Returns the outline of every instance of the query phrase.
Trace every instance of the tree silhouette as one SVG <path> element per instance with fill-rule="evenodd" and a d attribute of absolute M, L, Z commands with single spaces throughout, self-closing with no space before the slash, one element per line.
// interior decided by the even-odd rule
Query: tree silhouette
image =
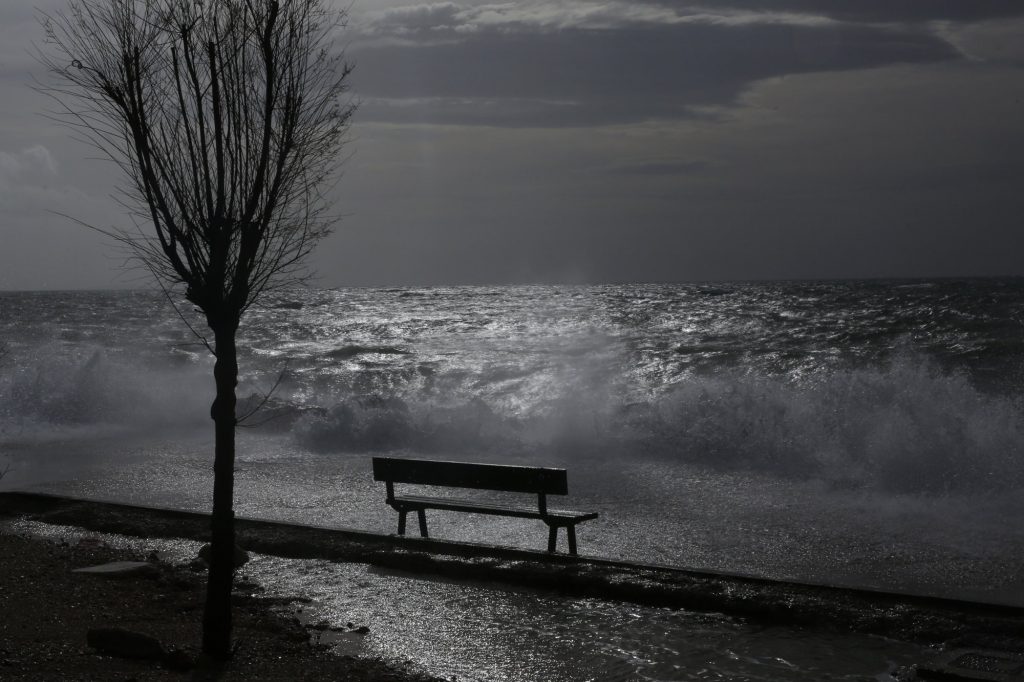
<path fill-rule="evenodd" d="M 322 189 L 338 170 L 339 154 L 354 106 L 343 99 L 350 68 L 333 48 L 333 35 L 343 24 L 344 15 L 327 7 L 325 0 L 70 0 L 67 10 L 43 16 L 48 46 L 39 56 L 56 78 L 43 88 L 61 104 L 57 115 L 119 166 L 127 180 L 117 196 L 135 223 L 131 229 L 100 229 L 123 244 L 169 294 L 180 293 L 202 314 L 212 334 L 216 396 L 210 411 L 215 425 L 214 489 L 211 530 L 212 552 L 203 622 L 202 651 L 222 659 L 230 653 L 234 534 L 233 485 L 236 428 L 237 332 L 244 313 L 266 290 L 303 278 L 303 260 L 333 224 Z"/>

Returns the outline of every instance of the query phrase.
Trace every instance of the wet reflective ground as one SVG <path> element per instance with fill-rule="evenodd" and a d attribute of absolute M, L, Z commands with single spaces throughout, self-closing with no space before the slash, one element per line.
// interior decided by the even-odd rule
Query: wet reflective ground
<path fill-rule="evenodd" d="M 600 460 L 569 467 L 569 497 L 561 506 L 599 512 L 601 517 L 579 526 L 580 552 L 593 556 L 753 574 L 772 578 L 878 588 L 1024 605 L 1024 528 L 1018 521 L 1024 513 L 1024 498 L 1014 495 L 928 496 L 833 488 L 816 481 L 800 481 L 742 472 L 723 472 L 650 460 L 635 462 Z M 211 497 L 211 444 L 207 438 L 155 434 L 144 439 L 119 436 L 103 440 L 61 440 L 42 445 L 35 441 L 22 451 L 8 442 L 5 450 L 12 466 L 3 486 L 92 498 L 206 511 Z M 299 452 L 287 438 L 242 433 L 236 470 L 236 510 L 239 515 L 386 533 L 396 532 L 397 516 L 384 502 L 384 486 L 371 480 L 370 455 Z M 545 549 L 547 530 L 537 521 L 431 511 L 428 517 L 432 537 Z"/>
<path fill-rule="evenodd" d="M 643 607 L 599 600 L 567 598 L 547 592 L 512 589 L 500 585 L 437 579 L 354 564 L 285 559 L 255 554 L 242 573 L 272 596 L 300 596 L 312 599 L 296 614 L 306 623 L 325 626 L 322 642 L 334 645 L 340 654 L 379 657 L 448 678 L 484 682 L 562 682 L 648 680 L 887 680 L 896 667 L 920 661 L 924 653 L 919 647 L 881 638 L 766 626 L 722 615 Z M 165 560 L 179 563 L 194 556 L 199 544 L 185 541 L 144 540 L 90 533 L 112 545 L 159 551 Z M 72 528 L 17 521 L 6 529 L 75 541 L 81 534 Z M 330 627 L 348 631 L 348 624 L 369 626 L 369 633 L 331 632 Z"/>

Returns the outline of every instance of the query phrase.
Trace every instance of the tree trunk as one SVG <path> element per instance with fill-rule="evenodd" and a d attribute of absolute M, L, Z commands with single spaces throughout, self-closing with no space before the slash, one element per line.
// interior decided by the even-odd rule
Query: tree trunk
<path fill-rule="evenodd" d="M 207 654 L 222 659 L 230 655 L 232 622 L 231 593 L 233 584 L 235 539 L 233 503 L 233 480 L 235 455 L 236 399 L 235 391 L 238 373 L 236 343 L 237 325 L 228 324 L 215 327 L 216 360 L 214 370 L 216 397 L 211 408 L 211 416 L 215 423 L 215 449 L 213 506 L 211 530 L 212 547 L 203 624 L 202 651 Z"/>

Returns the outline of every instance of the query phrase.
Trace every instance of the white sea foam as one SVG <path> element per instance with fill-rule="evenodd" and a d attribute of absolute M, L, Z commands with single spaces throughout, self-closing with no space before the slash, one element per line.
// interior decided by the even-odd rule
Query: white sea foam
<path fill-rule="evenodd" d="M 1024 415 L 1017 397 L 984 394 L 963 374 L 945 372 L 923 356 L 903 354 L 878 367 L 827 372 L 795 381 L 788 377 L 756 375 L 737 370 L 688 377 L 647 401 L 622 402 L 611 397 L 569 391 L 526 414 L 502 414 L 480 398 L 447 399 L 441 406 L 421 397 L 359 396 L 304 415 L 293 432 L 301 445 L 317 451 L 383 451 L 402 449 L 419 452 L 551 456 L 563 459 L 655 457 L 723 469 L 751 470 L 792 477 L 821 479 L 835 485 L 932 492 L 1013 488 L 1024 485 Z"/>
<path fill-rule="evenodd" d="M 318 452 L 404 451 L 466 457 L 650 459 L 826 482 L 835 486 L 923 492 L 1006 490 L 1024 486 L 1024 419 L 1016 383 L 1024 350 L 1013 312 L 1024 299 L 1020 283 L 993 281 L 908 288 L 877 283 L 681 286 L 313 291 L 255 309 L 242 333 L 241 414 L 258 403 L 286 366 L 278 391 L 256 422 L 272 417 L 262 428 L 291 435 L 296 449 Z M 0 330 L 11 349 L 0 377 L 0 431 L 24 439 L 64 431 L 208 428 L 212 359 L 159 298 L 136 293 L 8 294 L 0 297 Z"/>

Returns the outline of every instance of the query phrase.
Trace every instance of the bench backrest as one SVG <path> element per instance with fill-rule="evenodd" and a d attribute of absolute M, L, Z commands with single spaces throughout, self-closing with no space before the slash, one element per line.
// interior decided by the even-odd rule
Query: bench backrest
<path fill-rule="evenodd" d="M 568 494 L 566 469 L 520 466 L 380 457 L 373 457 L 374 480 L 379 481 L 480 489 L 541 494 Z"/>

